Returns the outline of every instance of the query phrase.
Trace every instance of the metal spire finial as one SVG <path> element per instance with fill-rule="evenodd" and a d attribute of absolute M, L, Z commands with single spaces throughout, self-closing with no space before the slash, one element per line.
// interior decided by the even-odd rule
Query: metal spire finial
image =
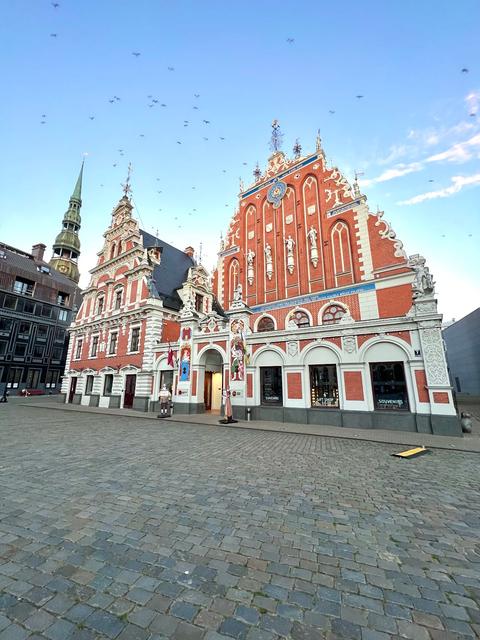
<path fill-rule="evenodd" d="M 272 134 L 271 138 L 270 145 L 271 150 L 275 152 L 279 151 L 282 145 L 283 139 L 283 133 L 281 132 L 279 123 L 277 119 L 275 119 L 272 124 Z"/>
<path fill-rule="evenodd" d="M 299 138 L 297 138 L 293 147 L 293 151 L 294 155 L 295 158 L 299 158 L 301 156 L 302 148 L 301 144 L 300 143 Z"/>
<path fill-rule="evenodd" d="M 132 166 L 130 161 L 128 165 L 127 177 L 125 183 L 121 184 L 125 196 L 128 198 L 128 194 L 132 192 L 132 190 L 130 184 L 130 178 L 132 170 Z"/>
<path fill-rule="evenodd" d="M 320 133 L 320 129 L 317 130 L 316 145 L 316 150 L 317 152 L 321 152 L 322 150 L 322 142 Z"/>
<path fill-rule="evenodd" d="M 254 178 L 255 178 L 255 182 L 259 180 L 261 176 L 261 172 L 258 161 L 257 160 L 256 166 L 253 172 Z"/>

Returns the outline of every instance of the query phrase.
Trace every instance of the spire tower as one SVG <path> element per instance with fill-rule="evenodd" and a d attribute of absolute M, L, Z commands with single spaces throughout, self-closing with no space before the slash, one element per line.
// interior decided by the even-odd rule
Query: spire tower
<path fill-rule="evenodd" d="M 78 284 L 80 275 L 78 268 L 78 258 L 80 254 L 80 241 L 78 235 L 79 230 L 81 226 L 81 220 L 80 211 L 82 203 L 81 196 L 84 162 L 82 162 L 80 171 L 72 196 L 70 197 L 68 209 L 64 215 L 62 225 L 62 230 L 57 236 L 53 245 L 53 254 L 49 265 Z"/>

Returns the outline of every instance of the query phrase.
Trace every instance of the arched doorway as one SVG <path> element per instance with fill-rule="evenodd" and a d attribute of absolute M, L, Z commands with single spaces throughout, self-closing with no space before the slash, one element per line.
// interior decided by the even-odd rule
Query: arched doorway
<path fill-rule="evenodd" d="M 199 364 L 204 372 L 203 394 L 205 410 L 214 413 L 220 413 L 222 399 L 223 377 L 223 358 L 219 351 L 215 349 L 207 349 L 202 355 Z M 201 379 L 198 381 L 201 383 Z"/>

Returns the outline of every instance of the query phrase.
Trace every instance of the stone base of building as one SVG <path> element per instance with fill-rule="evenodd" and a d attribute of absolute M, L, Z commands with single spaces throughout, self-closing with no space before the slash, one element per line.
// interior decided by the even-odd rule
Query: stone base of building
<path fill-rule="evenodd" d="M 330 409 L 320 409 L 258 406 L 252 406 L 250 416 L 252 420 L 260 420 L 329 426 L 363 429 L 381 429 L 463 437 L 460 422 L 457 416 L 404 413 L 351 411 Z M 247 406 L 233 406 L 233 418 L 247 420 Z"/>

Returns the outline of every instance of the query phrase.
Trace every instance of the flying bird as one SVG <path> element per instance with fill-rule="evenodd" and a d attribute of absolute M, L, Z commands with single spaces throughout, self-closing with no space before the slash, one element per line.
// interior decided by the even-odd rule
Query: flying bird
<path fill-rule="evenodd" d="M 61 5 L 58 3 L 52 2 L 51 5 L 56 9 Z"/>
<path fill-rule="evenodd" d="M 361 95 L 356 95 L 356 98 L 359 99 L 363 98 L 365 96 Z"/>
<path fill-rule="evenodd" d="M 224 141 L 226 139 L 224 137 L 220 137 L 220 140 Z"/>
<path fill-rule="evenodd" d="M 95 116 L 89 116 L 90 121 L 91 120 L 94 120 Z"/>
<path fill-rule="evenodd" d="M 247 164 L 247 162 L 243 162 L 243 165 L 246 166 Z"/>
<path fill-rule="evenodd" d="M 210 124 L 210 121 L 209 120 L 205 120 L 204 118 L 203 123 L 208 124 Z"/>
<path fill-rule="evenodd" d="M 177 141 L 177 144 L 181 145 L 182 144 L 181 141 Z"/>
<path fill-rule="evenodd" d="M 469 71 L 469 69 L 467 68 L 462 68 L 461 71 L 463 73 L 468 73 Z"/>
<path fill-rule="evenodd" d="M 175 70 L 174 67 L 168 67 L 169 72 L 170 71 L 174 71 Z"/>
<path fill-rule="evenodd" d="M 57 37 L 57 33 L 51 33 L 50 36 L 51 37 L 55 38 Z"/>
<path fill-rule="evenodd" d="M 118 165 L 115 163 L 111 166 L 115 167 Z"/>
<path fill-rule="evenodd" d="M 331 114 L 335 114 L 335 110 L 329 110 L 330 115 Z"/>
<path fill-rule="evenodd" d="M 145 137 L 144 134 L 139 134 L 140 137 Z"/>
<path fill-rule="evenodd" d="M 471 118 L 472 117 L 476 117 L 477 114 L 474 112 L 473 112 L 469 114 Z"/>
<path fill-rule="evenodd" d="M 221 170 L 223 171 L 221 172 L 226 173 L 226 170 L 224 169 Z"/>
<path fill-rule="evenodd" d="M 428 181 L 429 183 L 433 183 L 435 181 L 433 179 L 429 179 Z"/>
<path fill-rule="evenodd" d="M 203 137 L 203 139 L 204 141 L 208 141 L 208 137 Z"/>
<path fill-rule="evenodd" d="M 152 101 L 155 105 L 156 104 L 160 101 L 157 99 L 152 99 Z"/>
<path fill-rule="evenodd" d="M 113 97 L 116 101 L 120 101 L 121 100 L 118 96 L 114 95 Z"/>
<path fill-rule="evenodd" d="M 45 118 L 47 117 L 46 114 L 41 114 L 43 115 L 40 117 Z"/>
<path fill-rule="evenodd" d="M 116 101 L 114 99 L 110 99 L 109 101 L 110 103 L 114 103 Z"/>
<path fill-rule="evenodd" d="M 197 106 L 193 106 L 193 109 L 198 110 L 198 107 Z"/>
<path fill-rule="evenodd" d="M 162 102 L 161 107 L 167 107 L 167 104 L 163 103 Z"/>
<path fill-rule="evenodd" d="M 290 37 L 286 39 L 287 43 L 292 44 L 293 44 L 295 40 L 293 40 L 295 39 Z"/>
<path fill-rule="evenodd" d="M 200 94 L 194 94 L 195 99 L 196 98 L 199 98 L 200 96 Z"/>
<path fill-rule="evenodd" d="M 139 52 L 132 52 L 132 55 L 136 57 L 140 56 L 142 54 Z"/>
<path fill-rule="evenodd" d="M 43 119 L 41 122 L 42 125 L 46 123 L 45 119 L 44 121 Z"/>

